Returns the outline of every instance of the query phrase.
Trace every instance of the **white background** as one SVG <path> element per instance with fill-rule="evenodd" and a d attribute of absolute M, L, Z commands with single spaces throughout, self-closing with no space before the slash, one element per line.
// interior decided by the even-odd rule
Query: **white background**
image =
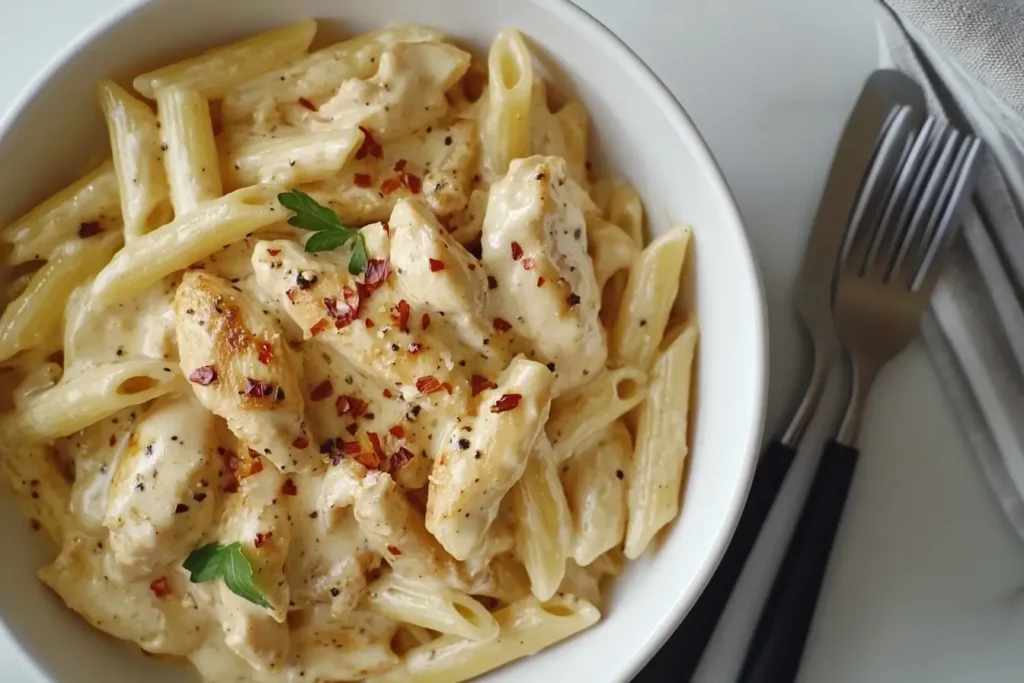
<path fill-rule="evenodd" d="M 1004 520 L 970 453 L 921 346 L 916 344 L 882 376 L 869 405 L 861 442 L 863 453 L 808 645 L 801 680 L 810 683 L 1010 683 L 1024 680 L 1024 545 Z M 578 0 L 580 4 L 618 33 L 670 86 L 707 139 L 737 197 L 766 282 L 771 322 L 771 393 L 768 431 L 780 431 L 806 370 L 802 338 L 789 302 L 789 293 L 834 144 L 863 79 L 876 63 L 873 0 Z M 839 411 L 837 391 L 822 405 L 823 420 L 813 429 L 701 670 L 700 681 L 729 682 L 740 665 L 746 642 L 783 547 L 833 411 Z M 131 0 L 32 0 L 6 3 L 0 46 L 0 109 L 6 110 L 16 96 L 72 37 Z M 11 645 L 0 644 L 0 681 L 32 682 Z"/>

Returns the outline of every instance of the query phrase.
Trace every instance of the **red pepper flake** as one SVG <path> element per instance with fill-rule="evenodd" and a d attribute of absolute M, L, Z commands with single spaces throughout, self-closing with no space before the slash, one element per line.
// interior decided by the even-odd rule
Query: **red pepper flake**
<path fill-rule="evenodd" d="M 571 293 L 567 298 L 567 302 L 570 307 L 574 307 L 581 303 L 581 299 L 577 293 Z"/>
<path fill-rule="evenodd" d="M 380 461 L 384 461 L 387 457 L 382 448 L 380 437 L 376 432 L 367 432 L 367 436 L 373 449 L 375 455 Z"/>
<path fill-rule="evenodd" d="M 381 286 L 388 277 L 390 273 L 390 265 L 388 259 L 369 259 L 365 273 L 364 284 L 368 290 L 368 295 Z"/>
<path fill-rule="evenodd" d="M 409 450 L 404 447 L 399 447 L 397 451 L 390 456 L 386 463 L 387 471 L 392 474 L 393 474 L 403 467 L 413 458 L 413 454 Z"/>
<path fill-rule="evenodd" d="M 420 378 L 416 380 L 416 386 L 418 391 L 423 394 L 432 394 L 442 389 L 442 384 L 438 379 L 429 375 Z"/>
<path fill-rule="evenodd" d="M 360 160 L 368 156 L 379 159 L 382 158 L 382 146 L 376 141 L 371 133 L 367 128 L 360 126 L 359 129 L 364 133 L 364 139 L 359 150 L 356 152 L 355 159 Z"/>
<path fill-rule="evenodd" d="M 368 469 L 374 470 L 378 468 L 380 464 L 380 462 L 374 454 L 365 452 L 361 452 L 353 457 L 354 460 Z"/>
<path fill-rule="evenodd" d="M 309 329 L 311 336 L 315 336 L 327 328 L 329 322 L 325 319 L 321 319 Z"/>
<path fill-rule="evenodd" d="M 381 223 L 386 235 L 390 236 L 391 234 L 389 222 L 386 220 L 382 220 Z"/>
<path fill-rule="evenodd" d="M 247 377 L 246 382 L 245 395 L 250 398 L 260 398 L 267 397 L 274 393 L 275 388 L 273 384 L 252 378 Z"/>
<path fill-rule="evenodd" d="M 230 494 L 237 493 L 239 489 L 239 483 L 237 479 L 233 478 L 226 483 L 222 489 L 224 493 L 228 493 Z"/>
<path fill-rule="evenodd" d="M 259 473 L 263 471 L 263 467 L 262 460 L 259 455 L 250 449 L 249 451 L 250 457 L 249 470 L 245 476 L 251 476 Z"/>
<path fill-rule="evenodd" d="M 445 270 L 446 264 L 442 261 L 437 259 L 429 258 L 429 267 L 431 272 L 437 272 Z"/>
<path fill-rule="evenodd" d="M 410 312 L 410 306 L 406 300 L 402 299 L 397 303 L 397 314 L 392 314 L 393 320 L 402 332 L 409 332 L 408 323 Z"/>
<path fill-rule="evenodd" d="M 396 424 L 389 429 L 389 433 L 396 438 L 401 439 L 405 437 L 405 431 L 403 426 Z"/>
<path fill-rule="evenodd" d="M 368 406 L 367 402 L 357 397 L 346 395 L 340 395 L 336 401 L 336 410 L 339 417 L 346 415 L 350 415 L 354 418 L 358 418 L 365 413 Z"/>
<path fill-rule="evenodd" d="M 349 442 L 343 444 L 341 449 L 343 454 L 349 456 L 353 456 L 358 454 L 362 452 L 362 445 L 358 442 Z"/>
<path fill-rule="evenodd" d="M 286 295 L 291 303 L 295 303 L 298 292 L 296 289 L 292 288 L 287 290 L 286 291 Z"/>
<path fill-rule="evenodd" d="M 421 320 L 421 326 L 424 331 L 428 329 L 430 325 L 430 317 L 428 313 L 423 313 Z"/>
<path fill-rule="evenodd" d="M 298 449 L 306 449 L 309 445 L 309 440 L 304 436 L 299 436 L 293 441 L 292 446 Z"/>
<path fill-rule="evenodd" d="M 242 463 L 240 458 L 234 451 L 226 449 L 219 449 L 220 455 L 221 455 L 226 467 L 229 472 L 234 473 L 240 469 Z"/>
<path fill-rule="evenodd" d="M 350 435 L 355 436 L 358 431 L 358 424 L 352 423 L 346 427 L 346 430 Z"/>
<path fill-rule="evenodd" d="M 190 373 L 189 378 L 190 382 L 198 384 L 201 386 L 208 386 L 217 381 L 218 375 L 215 366 L 211 365 L 198 367 Z"/>
<path fill-rule="evenodd" d="M 364 324 L 366 329 L 371 329 L 375 327 L 375 324 L 371 318 L 368 318 L 364 319 Z"/>
<path fill-rule="evenodd" d="M 38 531 L 42 529 L 41 523 L 37 518 L 33 518 L 29 520 L 30 528 L 34 531 Z"/>
<path fill-rule="evenodd" d="M 273 534 L 272 532 L 268 532 L 265 534 L 261 532 L 257 532 L 254 541 L 254 547 L 258 549 L 262 547 L 266 544 L 271 540 Z"/>
<path fill-rule="evenodd" d="M 116 444 L 117 440 L 116 435 L 112 434 L 110 437 L 108 442 L 110 447 L 114 447 Z"/>
<path fill-rule="evenodd" d="M 394 171 L 401 173 L 404 172 L 407 165 L 407 160 L 403 158 L 397 161 L 394 166 Z"/>
<path fill-rule="evenodd" d="M 85 239 L 98 234 L 103 230 L 98 222 L 92 221 L 90 222 L 85 222 L 81 223 L 78 232 L 79 237 Z"/>
<path fill-rule="evenodd" d="M 335 325 L 337 329 L 341 329 L 351 324 L 357 317 L 361 298 L 356 290 L 347 286 L 343 288 L 344 301 L 340 302 L 334 298 L 327 298 L 323 299 L 328 315 L 335 320 Z"/>
<path fill-rule="evenodd" d="M 514 241 L 511 244 L 511 253 L 512 259 L 517 261 L 523 256 L 523 251 L 521 247 L 518 242 Z"/>
<path fill-rule="evenodd" d="M 393 394 L 389 389 L 385 388 L 382 393 L 384 397 L 389 399 L 393 397 Z"/>
<path fill-rule="evenodd" d="M 282 250 L 278 249 L 268 249 L 267 252 L 270 256 L 276 256 L 280 254 Z"/>
<path fill-rule="evenodd" d="M 413 342 L 408 346 L 407 351 L 410 355 L 415 355 L 419 353 L 423 348 L 421 344 Z"/>
<path fill-rule="evenodd" d="M 393 545 L 388 545 L 386 549 L 391 555 L 398 556 L 402 555 L 402 551 L 397 547 Z"/>
<path fill-rule="evenodd" d="M 271 363 L 274 357 L 272 344 L 269 342 L 261 342 L 259 346 L 258 355 L 259 362 L 264 365 L 267 365 Z"/>
<path fill-rule="evenodd" d="M 357 187 L 364 188 L 368 188 L 372 187 L 372 178 L 370 174 L 360 173 L 354 173 L 354 183 Z"/>
<path fill-rule="evenodd" d="M 546 280 L 542 275 L 540 278 L 539 276 L 537 283 L 537 287 L 542 287 Z"/>
<path fill-rule="evenodd" d="M 308 99 L 304 97 L 300 97 L 298 100 L 299 104 L 306 109 L 312 111 L 317 111 L 317 107 Z"/>
<path fill-rule="evenodd" d="M 524 269 L 528 271 L 534 269 L 535 263 L 534 259 L 530 258 L 526 258 L 522 260 L 522 265 Z"/>
<path fill-rule="evenodd" d="M 330 380 L 328 379 L 319 384 L 311 391 L 310 398 L 314 401 L 319 401 L 327 398 L 333 394 L 333 386 Z"/>
<path fill-rule="evenodd" d="M 419 194 L 422 189 L 422 181 L 420 177 L 414 174 L 405 174 L 404 179 L 407 186 L 413 194 Z"/>
<path fill-rule="evenodd" d="M 442 386 L 446 392 L 450 395 L 453 393 L 453 387 L 451 383 L 447 382 L 442 382 Z"/>
<path fill-rule="evenodd" d="M 468 269 L 471 271 L 475 271 L 476 267 L 476 265 L 472 263 L 468 264 Z"/>
<path fill-rule="evenodd" d="M 474 398 L 483 391 L 489 389 L 497 388 L 497 384 L 482 375 L 473 374 L 471 378 L 471 393 Z"/>
<path fill-rule="evenodd" d="M 159 577 L 151 582 L 150 589 L 156 597 L 161 598 L 165 597 L 171 594 L 171 589 L 167 580 L 166 577 Z"/>
<path fill-rule="evenodd" d="M 491 408 L 491 413 L 503 413 L 515 409 L 519 404 L 521 400 L 521 395 L 512 393 L 513 394 L 503 394 L 494 404 Z"/>
<path fill-rule="evenodd" d="M 284 482 L 281 488 L 281 493 L 285 495 L 292 496 L 297 495 L 297 488 L 292 478 L 287 478 Z"/>
<path fill-rule="evenodd" d="M 512 325 L 507 321 L 501 318 L 495 318 L 493 321 L 493 325 L 494 329 L 500 332 L 506 332 L 512 329 Z"/>
<path fill-rule="evenodd" d="M 403 186 L 403 180 L 401 176 L 396 176 L 387 179 L 381 184 L 380 191 L 386 195 L 390 195 Z"/>

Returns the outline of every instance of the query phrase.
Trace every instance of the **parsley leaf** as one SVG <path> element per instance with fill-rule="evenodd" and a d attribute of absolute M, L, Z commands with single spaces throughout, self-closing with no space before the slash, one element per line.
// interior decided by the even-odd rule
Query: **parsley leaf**
<path fill-rule="evenodd" d="M 351 274 L 358 275 L 365 270 L 368 260 L 364 238 L 359 229 L 348 227 L 342 224 L 337 214 L 331 209 L 320 204 L 308 194 L 296 189 L 279 194 L 278 199 L 284 207 L 294 212 L 287 222 L 296 227 L 314 232 L 306 241 L 305 250 L 310 253 L 329 251 L 339 248 L 352 240 L 352 251 L 349 262 L 348 269 Z"/>
<path fill-rule="evenodd" d="M 272 607 L 254 582 L 252 566 L 245 556 L 239 543 L 235 542 L 227 546 L 216 543 L 207 544 L 190 553 L 183 563 L 183 567 L 190 572 L 191 583 L 200 583 L 223 578 L 230 591 L 251 602 L 265 608 Z"/>

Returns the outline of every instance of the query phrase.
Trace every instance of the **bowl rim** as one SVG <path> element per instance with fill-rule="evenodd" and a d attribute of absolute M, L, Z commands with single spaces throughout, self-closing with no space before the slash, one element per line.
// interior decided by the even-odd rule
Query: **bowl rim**
<path fill-rule="evenodd" d="M 739 230 L 738 241 L 745 279 L 755 285 L 754 329 L 760 331 L 760 342 L 754 345 L 755 376 L 751 378 L 750 390 L 755 394 L 755 408 L 746 429 L 748 437 L 740 478 L 727 505 L 728 510 L 712 546 L 694 580 L 677 593 L 666 618 L 653 625 L 647 639 L 628 658 L 618 680 L 624 683 L 632 680 L 661 649 L 675 631 L 704 589 L 718 566 L 733 535 L 748 496 L 764 433 L 767 402 L 769 335 L 764 281 L 746 231 L 746 226 L 734 195 L 704 137 L 683 106 L 656 72 L 619 36 L 590 12 L 570 0 L 529 0 L 597 42 L 603 42 L 616 52 L 615 57 L 668 119 L 675 133 L 684 140 L 708 175 L 708 179 L 717 194 L 730 221 Z M 129 0 L 125 5 L 101 15 L 83 29 L 48 61 L 15 96 L 0 120 L 0 139 L 4 139 L 38 93 L 83 51 L 115 26 L 131 18 L 151 4 L 166 0 Z M 40 680 L 49 683 L 54 680 L 44 663 L 9 628 L 0 614 L 0 657 L 8 650 Z"/>

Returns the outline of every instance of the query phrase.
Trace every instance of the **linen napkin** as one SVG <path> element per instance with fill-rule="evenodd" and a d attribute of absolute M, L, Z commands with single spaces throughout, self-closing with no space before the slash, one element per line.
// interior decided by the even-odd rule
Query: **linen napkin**
<path fill-rule="evenodd" d="M 942 383 L 993 490 L 1019 534 L 1024 538 L 1024 209 L 1024 0 L 882 0 L 885 10 L 879 20 L 879 39 L 882 61 L 907 73 L 924 87 L 932 112 L 958 126 L 971 126 L 989 145 L 969 213 L 922 326 L 922 334 Z"/>

